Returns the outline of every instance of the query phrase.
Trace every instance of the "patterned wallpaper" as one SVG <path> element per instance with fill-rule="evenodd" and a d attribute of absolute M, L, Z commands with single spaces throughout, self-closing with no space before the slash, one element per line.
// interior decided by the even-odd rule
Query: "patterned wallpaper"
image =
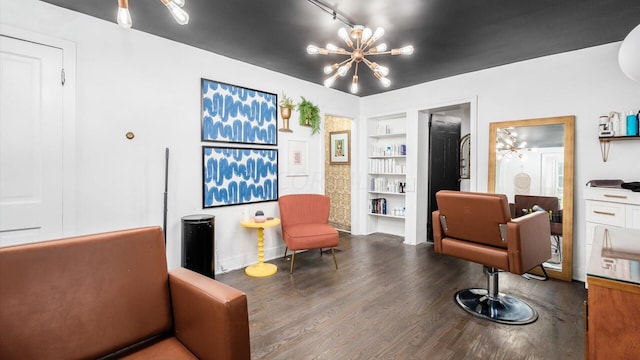
<path fill-rule="evenodd" d="M 325 194 L 331 198 L 331 206 L 329 219 L 329 223 L 336 228 L 342 230 L 350 231 L 351 227 L 351 165 L 330 165 L 330 132 L 337 131 L 351 130 L 351 119 L 331 116 L 325 116 Z"/>

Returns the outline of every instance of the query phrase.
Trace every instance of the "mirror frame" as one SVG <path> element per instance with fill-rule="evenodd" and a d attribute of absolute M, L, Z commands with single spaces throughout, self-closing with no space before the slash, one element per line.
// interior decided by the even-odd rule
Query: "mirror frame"
<path fill-rule="evenodd" d="M 532 126 L 555 125 L 559 124 L 564 125 L 564 162 L 563 201 L 562 205 L 563 211 L 562 260 L 562 271 L 555 270 L 550 268 L 546 269 L 549 277 L 568 281 L 572 281 L 573 259 L 573 217 L 574 213 L 573 209 L 574 191 L 574 142 L 575 116 L 563 116 L 556 117 L 507 121 L 490 123 L 489 136 L 488 192 L 495 193 L 496 175 L 496 153 L 495 148 L 497 128 Z M 530 272 L 541 275 L 543 273 L 537 268 Z"/>

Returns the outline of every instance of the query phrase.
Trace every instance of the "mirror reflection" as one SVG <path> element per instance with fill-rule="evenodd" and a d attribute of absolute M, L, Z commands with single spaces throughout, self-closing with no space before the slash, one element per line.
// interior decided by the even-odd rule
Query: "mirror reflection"
<path fill-rule="evenodd" d="M 506 194 L 510 203 L 512 217 L 516 218 L 534 211 L 544 211 L 548 213 L 551 224 L 550 242 L 552 257 L 545 264 L 545 268 L 552 271 L 549 276 L 571 280 L 572 254 L 572 200 L 567 198 L 567 192 L 572 198 L 573 158 L 573 117 L 523 120 L 490 124 L 491 144 L 490 148 L 489 191 Z M 570 171 L 568 180 L 565 172 Z M 570 208 L 567 215 L 567 203 Z"/>

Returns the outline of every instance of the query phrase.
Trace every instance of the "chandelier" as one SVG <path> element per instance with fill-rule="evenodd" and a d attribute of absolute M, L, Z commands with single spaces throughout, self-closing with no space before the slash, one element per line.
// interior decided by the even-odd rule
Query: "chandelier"
<path fill-rule="evenodd" d="M 387 45 L 383 43 L 373 47 L 374 43 L 384 35 L 384 30 L 381 26 L 374 31 L 361 25 L 353 25 L 350 31 L 342 27 L 338 32 L 338 36 L 346 43 L 348 49 L 339 47 L 330 43 L 323 48 L 312 45 L 307 46 L 307 52 L 314 55 L 318 54 L 323 55 L 334 54 L 347 56 L 346 60 L 329 65 L 324 68 L 324 73 L 331 76 L 324 81 L 325 87 L 331 87 L 338 77 L 344 77 L 353 66 L 354 68 L 354 73 L 350 90 L 354 94 L 358 92 L 358 68 L 361 63 L 365 64 L 381 82 L 384 87 L 389 87 L 391 82 L 387 76 L 390 73 L 388 68 L 366 58 L 368 56 L 388 54 L 394 55 L 408 55 L 412 54 L 414 50 L 413 46 L 405 46 L 397 49 L 387 50 Z"/>
<path fill-rule="evenodd" d="M 185 4 L 185 0 L 160 0 L 167 8 L 178 24 L 183 25 L 187 24 L 189 20 L 189 16 L 182 8 Z M 128 7 L 128 0 L 118 0 L 117 23 L 121 26 L 125 28 L 131 28 L 132 24 L 132 19 Z"/>
<path fill-rule="evenodd" d="M 505 159 L 509 160 L 514 156 L 516 156 L 522 160 L 526 160 L 526 156 L 524 153 L 525 150 L 530 151 L 532 150 L 526 148 L 527 141 L 518 141 L 517 133 L 509 130 L 509 129 L 500 128 L 497 130 L 496 143 L 496 152 L 498 155 L 498 159 L 507 158 Z"/>

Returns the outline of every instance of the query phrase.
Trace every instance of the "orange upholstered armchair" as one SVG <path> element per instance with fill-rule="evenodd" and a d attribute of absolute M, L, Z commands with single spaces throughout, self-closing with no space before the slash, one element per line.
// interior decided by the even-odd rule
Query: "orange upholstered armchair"
<path fill-rule="evenodd" d="M 451 191 L 442 190 L 436 193 L 438 210 L 433 212 L 434 250 L 439 253 L 482 264 L 487 275 L 487 289 L 468 289 L 457 291 L 455 298 L 457 303 L 467 312 L 497 322 L 509 324 L 525 324 L 533 322 L 538 318 L 537 312 L 526 303 L 514 297 L 498 292 L 498 272 L 502 270 L 521 275 L 540 265 L 551 257 L 549 213 L 543 212 L 535 212 L 512 220 L 506 195 L 497 194 Z"/>
<path fill-rule="evenodd" d="M 278 201 L 279 205 L 282 231 L 286 247 L 284 256 L 286 257 L 288 249 L 293 251 L 290 268 L 290 273 L 292 273 L 295 259 L 296 250 L 321 249 L 322 255 L 322 248 L 330 248 L 331 250 L 336 269 L 338 268 L 337 262 L 333 248 L 338 245 L 338 232 L 332 227 L 328 223 L 330 207 L 330 197 L 318 194 L 293 194 L 281 196 Z"/>

